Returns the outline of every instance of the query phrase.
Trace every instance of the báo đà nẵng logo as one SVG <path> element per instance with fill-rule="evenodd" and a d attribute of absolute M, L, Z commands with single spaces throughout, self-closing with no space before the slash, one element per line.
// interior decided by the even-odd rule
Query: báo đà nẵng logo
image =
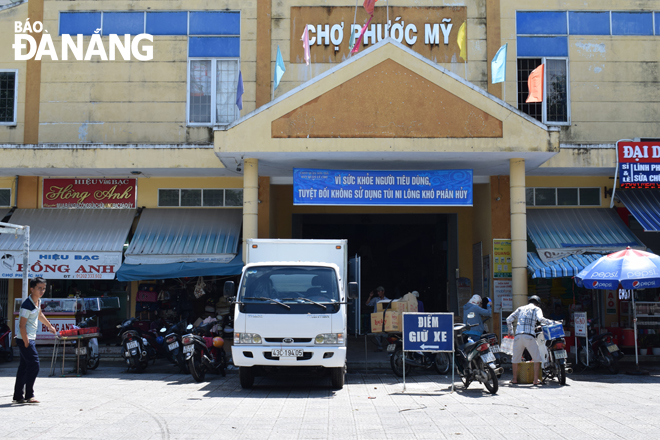
<path fill-rule="evenodd" d="M 153 43 L 153 36 L 145 33 L 135 35 L 132 39 L 130 34 L 123 35 L 123 42 L 120 35 L 114 34 L 108 34 L 107 51 L 100 33 L 102 29 L 96 29 L 89 39 L 86 51 L 82 34 L 72 35 L 62 33 L 61 38 L 60 57 L 51 36 L 39 20 L 30 25 L 29 18 L 24 23 L 15 20 L 15 40 L 13 46 L 16 61 L 20 61 L 33 59 L 40 60 L 46 55 L 55 61 L 62 60 L 68 60 L 70 51 L 74 60 L 83 61 L 88 61 L 97 56 L 104 61 L 115 61 L 117 52 L 124 61 L 130 61 L 132 57 L 139 61 L 149 61 L 153 59 L 153 46 L 141 42 L 146 41 Z M 42 33 L 40 42 L 38 44 L 34 37 L 27 33 Z"/>

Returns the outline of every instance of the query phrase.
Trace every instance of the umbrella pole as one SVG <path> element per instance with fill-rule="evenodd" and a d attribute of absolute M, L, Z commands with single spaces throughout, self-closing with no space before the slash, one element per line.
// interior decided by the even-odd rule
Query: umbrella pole
<path fill-rule="evenodd" d="M 637 342 L 637 318 L 636 314 L 635 297 L 635 291 L 631 290 L 633 313 L 634 335 L 635 349 L 636 367 L 638 371 L 639 369 L 638 351 Z"/>

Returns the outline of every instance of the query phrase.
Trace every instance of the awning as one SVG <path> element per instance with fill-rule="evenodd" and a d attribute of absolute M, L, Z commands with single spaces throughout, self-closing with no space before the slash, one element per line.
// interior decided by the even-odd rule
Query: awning
<path fill-rule="evenodd" d="M 533 278 L 548 278 L 571 277 L 576 275 L 592 262 L 602 257 L 602 254 L 582 254 L 574 255 L 556 260 L 548 263 L 544 263 L 536 252 L 527 252 L 527 263 L 528 271 Z"/>
<path fill-rule="evenodd" d="M 234 259 L 227 263 L 179 263 L 139 265 L 123 264 L 117 274 L 118 281 L 137 281 L 155 279 L 163 279 L 206 276 L 225 276 L 240 275 L 244 264 L 242 260 L 242 253 L 240 250 L 238 254 Z"/>
<path fill-rule="evenodd" d="M 174 263 L 229 263 L 237 255 L 243 211 L 234 209 L 145 209 L 142 213 L 136 230 L 125 256 L 125 264 L 138 265 L 162 265 Z"/>
<path fill-rule="evenodd" d="M 0 208 L 0 221 L 7 215 L 10 210 L 10 208 Z"/>
<path fill-rule="evenodd" d="M 30 277 L 40 276 L 49 279 L 113 279 L 121 264 L 123 247 L 135 216 L 135 210 L 119 209 L 18 209 L 12 214 L 11 223 L 30 226 Z M 21 278 L 23 237 L 5 234 L 0 236 L 0 278 Z"/>
<path fill-rule="evenodd" d="M 615 194 L 626 207 L 634 217 L 647 232 L 656 232 L 660 231 L 660 192 L 656 189 L 627 189 L 615 191 Z"/>
<path fill-rule="evenodd" d="M 573 255 L 579 255 L 587 253 L 605 254 L 624 249 L 629 246 L 638 249 L 646 249 L 645 245 L 628 229 L 614 209 L 596 208 L 592 209 L 584 208 L 575 209 L 531 209 L 527 211 L 527 228 L 528 236 L 535 246 L 542 262 L 547 263 Z"/>

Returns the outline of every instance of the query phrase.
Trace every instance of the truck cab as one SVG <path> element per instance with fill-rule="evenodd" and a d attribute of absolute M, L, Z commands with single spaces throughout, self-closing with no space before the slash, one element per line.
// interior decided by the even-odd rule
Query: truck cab
<path fill-rule="evenodd" d="M 252 388 L 254 377 L 281 368 L 305 368 L 319 374 L 330 373 L 333 389 L 343 388 L 346 363 L 348 285 L 346 281 L 347 259 L 347 240 L 287 240 L 253 239 L 248 241 L 247 259 L 237 291 L 231 282 L 225 283 L 225 295 L 235 296 L 234 339 L 232 354 L 234 365 L 239 366 L 239 376 L 242 388 Z"/>

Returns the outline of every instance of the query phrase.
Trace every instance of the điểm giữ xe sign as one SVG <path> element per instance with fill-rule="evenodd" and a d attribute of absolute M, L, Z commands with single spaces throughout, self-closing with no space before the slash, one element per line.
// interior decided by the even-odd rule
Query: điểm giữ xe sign
<path fill-rule="evenodd" d="M 389 171 L 339 170 L 309 169 L 295 168 L 293 185 L 294 195 L 294 205 L 373 206 L 473 206 L 473 173 L 472 169 L 453 170 Z"/>

